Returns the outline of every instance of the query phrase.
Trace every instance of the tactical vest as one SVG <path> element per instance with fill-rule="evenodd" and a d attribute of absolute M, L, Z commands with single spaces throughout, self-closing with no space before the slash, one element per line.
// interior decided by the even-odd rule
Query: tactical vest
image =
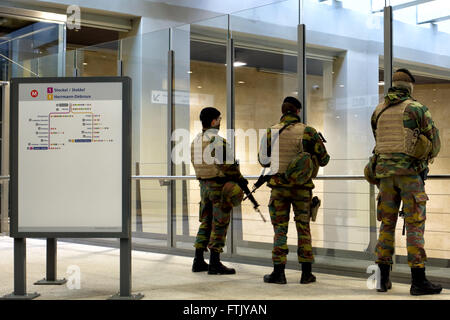
<path fill-rule="evenodd" d="M 415 146 L 420 132 L 415 131 L 404 127 L 404 113 L 407 106 L 414 101 L 409 99 L 399 104 L 388 107 L 381 115 L 378 120 L 376 130 L 376 140 L 375 153 L 387 156 L 394 153 L 401 153 L 415 157 Z M 382 110 L 387 107 L 383 104 L 378 105 L 375 111 L 375 116 L 378 116 Z"/>
<path fill-rule="evenodd" d="M 210 135 L 205 137 L 203 132 L 197 135 L 193 141 L 191 145 L 191 161 L 193 165 L 196 175 L 197 179 L 210 179 L 218 177 L 224 177 L 224 175 L 219 169 L 214 162 L 210 158 L 208 162 L 213 162 L 210 164 L 205 162 L 204 155 L 205 149 L 210 146 L 213 139 L 218 134 L 213 134 L 207 133 Z M 211 156 L 211 152 L 207 150 L 207 155 Z"/>
<path fill-rule="evenodd" d="M 286 128 L 278 138 L 275 144 L 278 143 L 278 151 L 275 147 L 272 151 L 271 156 L 271 164 L 270 168 L 272 173 L 285 173 L 287 168 L 289 164 L 294 158 L 297 155 L 303 151 L 303 136 L 306 125 L 299 122 L 290 126 Z M 279 130 L 285 125 L 282 123 L 280 123 L 271 127 L 272 130 Z M 271 137 L 274 139 L 274 136 Z"/>

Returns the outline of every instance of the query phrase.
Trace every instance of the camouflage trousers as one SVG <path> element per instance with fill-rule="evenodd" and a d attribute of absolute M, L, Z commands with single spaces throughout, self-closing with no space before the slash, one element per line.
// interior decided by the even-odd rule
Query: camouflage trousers
<path fill-rule="evenodd" d="M 286 264 L 288 251 L 287 237 L 291 203 L 294 211 L 294 219 L 296 226 L 298 238 L 298 246 L 297 253 L 299 262 L 314 262 L 311 240 L 310 225 L 310 207 L 312 195 L 311 190 L 292 188 L 277 187 L 272 189 L 269 204 L 269 211 L 274 231 L 274 240 L 272 254 L 272 258 L 273 264 Z"/>
<path fill-rule="evenodd" d="M 243 198 L 243 193 L 239 186 L 233 182 L 219 183 L 213 180 L 200 180 L 200 190 L 201 198 L 199 212 L 199 220 L 200 224 L 194 246 L 194 248 L 207 250 L 208 247 L 210 251 L 222 252 L 225 245 L 227 230 L 230 222 L 230 218 L 232 207 L 239 205 Z"/>
<path fill-rule="evenodd" d="M 400 204 L 402 201 L 407 235 L 407 247 L 408 263 L 410 267 L 423 268 L 427 259 L 424 247 L 424 234 L 426 215 L 426 201 L 429 199 L 425 192 L 423 181 L 419 175 L 396 175 L 380 179 L 377 213 L 377 218 L 381 223 L 379 238 L 375 250 L 377 257 L 376 263 L 381 264 L 392 264 L 392 256 L 395 250 L 395 232 Z"/>

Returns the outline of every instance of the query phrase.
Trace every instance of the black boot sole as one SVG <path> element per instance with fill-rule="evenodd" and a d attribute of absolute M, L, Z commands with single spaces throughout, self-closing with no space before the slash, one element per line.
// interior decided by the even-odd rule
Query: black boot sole
<path fill-rule="evenodd" d="M 271 279 L 270 276 L 271 275 L 267 275 L 263 277 L 263 281 L 266 283 L 284 284 L 288 284 L 287 283 L 286 279 L 276 280 Z"/>
<path fill-rule="evenodd" d="M 222 265 L 216 266 L 211 266 L 211 264 L 209 265 L 208 274 L 213 275 L 231 274 L 235 274 L 236 273 L 235 269 L 231 268 L 228 268 Z"/>
<path fill-rule="evenodd" d="M 316 277 L 313 275 L 309 276 L 307 276 L 309 277 L 305 279 L 301 278 L 300 283 L 301 284 L 307 284 L 316 282 Z"/>
<path fill-rule="evenodd" d="M 222 271 L 212 270 L 208 270 L 208 274 L 211 275 L 224 275 L 229 274 L 227 275 L 234 274 L 237 272 L 235 270 L 231 271 Z"/>
<path fill-rule="evenodd" d="M 414 296 L 426 295 L 439 294 L 441 293 L 442 289 L 440 289 L 432 291 L 425 291 L 417 290 L 413 289 L 415 290 L 410 290 L 410 294 Z"/>

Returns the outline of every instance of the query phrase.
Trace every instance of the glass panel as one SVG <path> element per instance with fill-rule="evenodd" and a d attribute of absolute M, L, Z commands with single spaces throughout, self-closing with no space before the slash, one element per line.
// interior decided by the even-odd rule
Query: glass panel
<path fill-rule="evenodd" d="M 109 42 L 83 48 L 77 49 L 77 66 L 81 76 L 118 76 L 117 64 L 119 57 L 119 41 L 112 41 Z"/>
<path fill-rule="evenodd" d="M 265 129 L 279 122 L 281 115 L 281 105 L 285 96 L 298 96 L 297 61 L 297 29 L 299 13 L 298 8 L 298 1 L 291 0 L 260 7 L 231 14 L 230 19 L 230 27 L 235 47 L 235 62 L 234 66 L 235 76 L 235 100 L 236 158 L 240 160 L 241 172 L 245 175 L 259 175 L 261 171 L 257 158 L 259 141 Z M 249 200 L 243 202 L 241 208 L 234 209 L 234 241 L 237 245 L 236 253 L 242 255 L 269 257 L 273 239 L 273 228 L 271 224 L 268 209 L 268 203 L 270 196 L 270 189 L 264 185 L 256 192 L 255 197 L 267 222 L 265 224 L 259 215 L 254 211 L 253 206 Z M 290 234 L 289 243 L 296 242 L 296 238 Z M 295 225 L 290 224 L 290 231 L 295 230 Z M 249 188 L 255 181 L 250 181 Z"/>
<path fill-rule="evenodd" d="M 66 51 L 66 62 L 65 60 L 66 65 L 65 72 L 65 76 L 69 77 L 74 76 L 74 70 L 76 66 L 75 60 L 75 56 L 76 50 L 69 50 L 71 51 Z"/>
<path fill-rule="evenodd" d="M 190 144 L 196 135 L 201 132 L 202 127 L 199 117 L 200 111 L 205 107 L 216 107 L 221 113 L 222 118 L 220 130 L 220 135 L 226 139 L 227 120 L 226 73 L 226 45 L 228 29 L 228 16 L 220 16 L 215 18 L 180 27 L 173 30 L 173 45 L 175 56 L 175 133 L 187 137 L 183 140 L 176 139 L 178 143 L 183 144 L 185 150 L 183 160 L 180 153 L 176 161 L 176 175 L 195 175 L 194 169 L 190 162 Z M 176 247 L 192 249 L 199 226 L 199 210 L 200 192 L 198 180 L 189 180 L 187 181 L 177 181 L 176 196 L 177 201 L 176 214 L 176 232 L 177 238 Z"/>
<path fill-rule="evenodd" d="M 304 0 L 304 22 L 307 26 L 306 35 L 306 68 L 307 124 L 322 132 L 327 141 L 326 146 L 331 158 L 327 166 L 319 169 L 319 175 L 361 175 L 374 146 L 374 141 L 370 126 L 370 118 L 375 107 L 379 101 L 379 78 L 380 58 L 383 54 L 383 18 L 372 13 L 370 0 L 358 1 L 360 10 L 354 10 L 350 7 L 342 6 L 330 6 L 314 0 Z M 316 180 L 314 193 L 322 199 L 322 204 L 316 221 L 311 223 L 311 229 L 313 244 L 317 251 L 327 256 L 344 257 L 350 256 L 359 259 L 372 259 L 374 242 L 370 232 L 369 187 L 366 181 L 348 180 L 331 181 L 323 180 Z M 330 258 L 318 256 L 318 260 L 326 263 Z M 354 263 L 348 260 L 344 263 Z"/>
<path fill-rule="evenodd" d="M 400 68 L 407 68 L 413 75 L 416 81 L 412 95 L 419 102 L 427 107 L 431 114 L 435 124 L 439 131 L 441 143 L 441 150 L 437 157 L 430 166 L 430 175 L 450 173 L 450 116 L 448 110 L 448 99 L 450 99 L 450 35 L 449 30 L 441 29 L 441 24 L 445 25 L 445 21 L 434 24 L 428 23 L 417 25 L 415 18 L 405 22 L 403 10 L 394 10 L 393 32 L 394 46 L 393 50 L 394 58 L 394 71 Z M 425 229 L 425 249 L 429 260 L 428 265 L 439 265 L 443 263 L 447 268 L 450 257 L 449 229 L 450 225 L 450 185 L 448 180 L 427 180 L 425 189 L 429 197 L 427 204 L 427 217 Z M 449 15 L 448 1 L 434 1 L 417 6 L 419 22 L 433 17 L 420 18 L 421 14 L 425 14 L 426 8 L 433 7 L 436 3 L 442 6 L 427 13 L 433 13 L 434 17 Z M 402 257 L 402 262 L 406 263 L 406 238 L 401 236 L 402 223 L 398 223 L 396 237 L 401 240 L 396 242 L 396 253 Z M 443 269 L 448 277 L 448 270 Z"/>
<path fill-rule="evenodd" d="M 167 94 L 167 77 L 168 63 L 167 56 L 169 48 L 168 44 L 169 30 L 164 30 L 130 38 L 122 39 L 123 74 L 132 78 L 132 147 L 133 174 L 142 175 L 167 175 Z M 134 241 L 149 244 L 166 246 L 167 232 L 167 188 L 161 186 L 157 180 L 142 180 L 133 182 L 133 190 L 132 199 L 137 203 L 133 210 L 132 229 L 134 233 Z M 117 61 L 113 64 L 117 66 Z M 111 57 L 115 55 L 111 53 Z"/>
<path fill-rule="evenodd" d="M 12 77 L 31 77 L 56 76 L 60 75 L 59 69 L 62 64 L 63 53 L 62 48 L 63 41 L 62 34 L 63 25 L 42 22 L 38 22 L 26 26 L 3 36 L 0 42 L 0 54 L 3 60 L 1 61 L 2 79 L 8 80 Z"/>

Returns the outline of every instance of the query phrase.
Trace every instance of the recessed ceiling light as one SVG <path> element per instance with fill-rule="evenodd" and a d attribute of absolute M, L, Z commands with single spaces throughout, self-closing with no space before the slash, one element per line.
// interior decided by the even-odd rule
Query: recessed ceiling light
<path fill-rule="evenodd" d="M 202 86 L 197 86 L 198 89 L 202 89 Z"/>
<path fill-rule="evenodd" d="M 89 63 L 83 62 L 83 65 L 87 65 Z"/>
<path fill-rule="evenodd" d="M 187 71 L 188 74 L 192 74 L 194 72 L 190 71 Z"/>
<path fill-rule="evenodd" d="M 384 84 L 384 81 L 381 81 L 377 84 L 380 86 L 384 86 L 385 82 Z"/>
<path fill-rule="evenodd" d="M 238 81 L 238 84 L 245 84 L 245 82 L 243 81 Z"/>
<path fill-rule="evenodd" d="M 345 86 L 341 84 L 340 87 L 342 88 L 346 87 Z"/>

